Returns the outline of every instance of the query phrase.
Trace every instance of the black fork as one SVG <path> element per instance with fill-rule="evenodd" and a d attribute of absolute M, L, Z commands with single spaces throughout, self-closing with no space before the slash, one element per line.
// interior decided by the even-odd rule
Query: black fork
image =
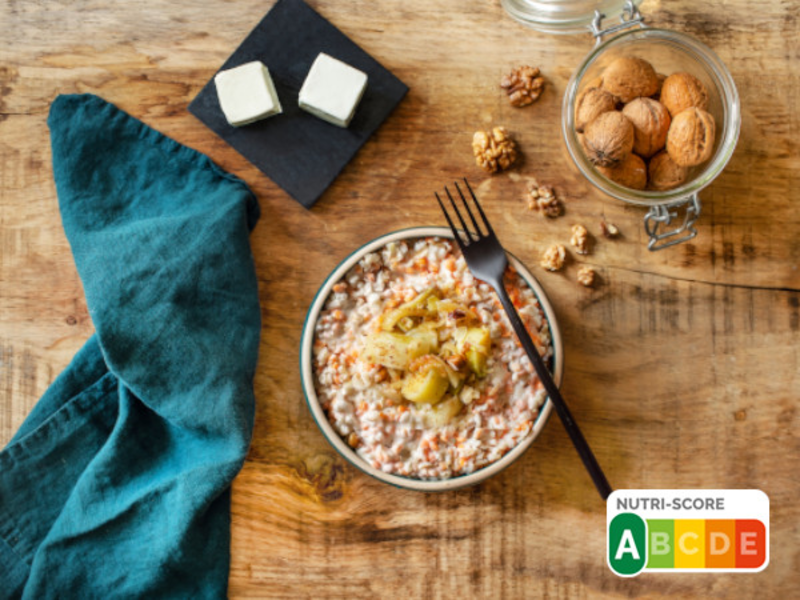
<path fill-rule="evenodd" d="M 473 227 L 469 227 L 457 203 L 449 189 L 445 188 L 446 194 L 462 228 L 456 228 L 447 208 L 437 192 L 435 195 L 471 272 L 474 276 L 491 286 L 496 292 L 518 338 L 531 361 L 555 409 L 602 498 L 607 499 L 612 490 L 602 470 L 567 406 L 547 367 L 538 352 L 527 330 L 515 308 L 503 284 L 503 277 L 508 264 L 507 256 L 468 182 L 463 180 L 480 217 L 486 233 L 482 232 L 477 219 L 458 183 L 455 186 L 466 213 Z"/>

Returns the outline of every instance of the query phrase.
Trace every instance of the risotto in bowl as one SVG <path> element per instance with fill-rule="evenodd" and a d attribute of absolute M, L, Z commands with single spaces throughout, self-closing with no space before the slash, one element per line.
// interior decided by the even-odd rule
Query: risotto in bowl
<path fill-rule="evenodd" d="M 322 285 L 309 310 L 301 340 L 301 377 L 307 403 L 319 428 L 336 450 L 354 466 L 384 482 L 419 491 L 443 491 L 476 484 L 504 469 L 524 453 L 543 428 L 552 407 L 493 290 L 472 276 L 448 228 L 428 227 L 398 231 L 373 240 L 345 259 Z M 553 310 L 540 285 L 520 261 L 510 255 L 505 285 L 536 345 L 560 386 L 563 367 L 563 350 Z"/>

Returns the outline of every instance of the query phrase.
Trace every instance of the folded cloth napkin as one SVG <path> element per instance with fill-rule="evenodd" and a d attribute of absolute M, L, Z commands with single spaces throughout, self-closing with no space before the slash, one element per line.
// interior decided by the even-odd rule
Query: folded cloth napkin
<path fill-rule="evenodd" d="M 257 202 L 245 183 L 217 168 L 208 158 L 169 139 L 94 95 L 58 96 L 49 114 L 54 171 L 61 213 L 96 332 L 47 391 L 0 456 L 0 598 L 226 597 L 229 566 L 230 484 L 241 467 L 249 444 L 254 416 L 253 382 L 260 332 L 260 314 L 254 265 L 248 237 L 259 216 Z"/>

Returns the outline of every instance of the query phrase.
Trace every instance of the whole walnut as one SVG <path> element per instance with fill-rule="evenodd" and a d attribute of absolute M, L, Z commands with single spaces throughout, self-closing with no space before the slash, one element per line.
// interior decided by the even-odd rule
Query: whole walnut
<path fill-rule="evenodd" d="M 682 72 L 677 72 L 667 77 L 661 88 L 660 101 L 667 109 L 673 118 L 688 108 L 695 107 L 706 111 L 709 103 L 709 95 L 704 85 L 696 78 L 690 74 Z"/>
<path fill-rule="evenodd" d="M 704 110 L 696 108 L 688 108 L 675 116 L 668 131 L 666 149 L 673 161 L 680 166 L 689 167 L 698 165 L 709 159 L 713 153 L 715 138 L 715 122 L 713 116 Z"/>
<path fill-rule="evenodd" d="M 662 151 L 652 158 L 648 166 L 648 188 L 660 191 L 674 189 L 686 181 L 688 174 L 688 168 L 677 165 L 671 158 L 668 152 Z"/>
<path fill-rule="evenodd" d="M 659 88 L 658 76 L 650 63 L 637 57 L 620 57 L 611 62 L 603 73 L 603 89 L 620 98 L 622 102 L 627 103 L 638 97 L 648 97 L 658 92 Z"/>
<path fill-rule="evenodd" d="M 583 132 L 586 126 L 602 113 L 616 110 L 617 100 L 611 93 L 596 87 L 588 89 L 581 93 L 576 103 L 575 112 L 575 128 L 579 133 Z"/>
<path fill-rule="evenodd" d="M 634 129 L 632 123 L 620 112 L 613 111 L 603 113 L 586 126 L 582 140 L 583 146 L 589 160 L 594 164 L 599 166 L 608 167 L 621 163 L 632 152 L 634 141 Z"/>
<path fill-rule="evenodd" d="M 671 121 L 670 116 L 666 108 L 659 102 L 650 98 L 638 98 L 625 105 L 622 112 L 631 122 L 634 128 L 634 141 L 633 152 L 645 158 L 652 156 L 666 145 L 667 134 Z"/>
<path fill-rule="evenodd" d="M 638 190 L 643 190 L 647 185 L 647 167 L 642 159 L 637 155 L 632 153 L 627 156 L 625 160 L 613 167 L 597 167 L 597 170 L 603 175 L 622 186 Z"/>

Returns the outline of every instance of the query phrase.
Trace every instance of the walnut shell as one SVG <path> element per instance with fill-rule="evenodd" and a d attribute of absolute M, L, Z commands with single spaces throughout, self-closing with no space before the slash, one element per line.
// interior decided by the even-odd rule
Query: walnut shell
<path fill-rule="evenodd" d="M 596 165 L 606 167 L 613 166 L 623 161 L 631 152 L 634 144 L 634 129 L 632 123 L 620 112 L 613 111 L 603 113 L 585 127 L 582 144 L 589 160 Z"/>
<path fill-rule="evenodd" d="M 680 166 L 689 167 L 698 165 L 709 159 L 713 153 L 715 137 L 715 122 L 713 116 L 704 110 L 692 107 L 685 110 L 674 117 L 668 132 L 666 148 L 673 161 Z"/>
<path fill-rule="evenodd" d="M 658 76 L 650 63 L 637 57 L 620 57 L 611 62 L 603 73 L 603 88 L 619 98 L 625 103 L 629 102 L 635 98 L 653 96 L 659 89 Z"/>
<path fill-rule="evenodd" d="M 602 113 L 616 110 L 617 100 L 611 93 L 596 87 L 588 89 L 581 93 L 576 104 L 575 111 L 575 128 L 579 133 L 583 132 L 586 126 Z"/>
<path fill-rule="evenodd" d="M 635 154 L 630 153 L 624 161 L 613 167 L 597 167 L 597 170 L 606 177 L 622 186 L 638 190 L 644 190 L 647 184 L 647 168 L 643 160 Z"/>
<path fill-rule="evenodd" d="M 622 112 L 631 122 L 634 128 L 634 141 L 633 152 L 645 158 L 652 156 L 665 146 L 667 135 L 671 121 L 668 111 L 662 104 L 650 98 L 638 98 L 625 105 Z"/>
<path fill-rule="evenodd" d="M 603 80 L 602 76 L 599 76 L 592 79 L 592 80 L 587 83 L 586 88 L 587 89 L 594 87 L 601 88 L 602 86 Z"/>
<path fill-rule="evenodd" d="M 660 101 L 667 109 L 673 118 L 688 108 L 695 107 L 706 111 L 709 103 L 709 95 L 704 85 L 696 78 L 688 73 L 678 72 L 670 75 L 664 82 L 661 89 Z"/>
<path fill-rule="evenodd" d="M 676 164 L 665 150 L 651 158 L 648 168 L 648 188 L 655 190 L 669 190 L 677 187 L 686 181 L 689 169 Z"/>

